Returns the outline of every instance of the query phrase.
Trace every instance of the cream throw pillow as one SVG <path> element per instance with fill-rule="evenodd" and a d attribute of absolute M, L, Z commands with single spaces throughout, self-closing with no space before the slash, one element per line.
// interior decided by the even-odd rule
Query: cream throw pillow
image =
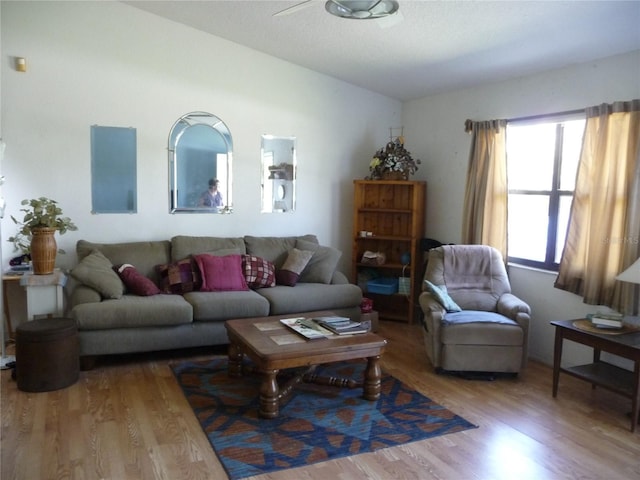
<path fill-rule="evenodd" d="M 290 250 L 286 260 L 280 269 L 276 271 L 276 281 L 278 285 L 295 286 L 300 276 L 300 274 L 306 266 L 312 257 L 314 252 L 294 248 Z"/>

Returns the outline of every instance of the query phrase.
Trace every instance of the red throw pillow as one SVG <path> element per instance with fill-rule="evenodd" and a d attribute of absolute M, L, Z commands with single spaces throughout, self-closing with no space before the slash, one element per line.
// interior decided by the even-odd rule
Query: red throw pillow
<path fill-rule="evenodd" d="M 114 266 L 114 269 L 124 284 L 128 291 L 136 295 L 143 296 L 150 296 L 162 293 L 155 283 L 143 275 L 131 264 L 124 264 L 118 267 Z"/>
<path fill-rule="evenodd" d="M 237 254 L 222 256 L 217 256 L 206 254 L 195 255 L 196 262 L 199 268 L 202 279 L 201 291 L 242 291 L 249 290 L 245 280 L 242 268 L 242 259 L 241 255 Z"/>
<path fill-rule="evenodd" d="M 275 272 L 275 267 L 273 263 L 263 258 L 252 255 L 242 255 L 242 262 L 245 280 L 249 288 L 257 289 L 267 287 L 272 287 L 276 285 Z"/>

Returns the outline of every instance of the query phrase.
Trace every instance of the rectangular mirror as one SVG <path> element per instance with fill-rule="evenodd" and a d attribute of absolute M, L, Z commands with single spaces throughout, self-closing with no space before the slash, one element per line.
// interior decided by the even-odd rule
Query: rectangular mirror
<path fill-rule="evenodd" d="M 92 213 L 137 213 L 137 177 L 136 128 L 108 127 L 93 125 L 91 129 L 91 166 L 92 188 Z"/>
<path fill-rule="evenodd" d="M 279 137 L 271 135 L 262 135 L 261 155 L 262 173 L 262 204 L 261 213 L 282 213 L 295 211 L 296 159 L 295 137 Z"/>

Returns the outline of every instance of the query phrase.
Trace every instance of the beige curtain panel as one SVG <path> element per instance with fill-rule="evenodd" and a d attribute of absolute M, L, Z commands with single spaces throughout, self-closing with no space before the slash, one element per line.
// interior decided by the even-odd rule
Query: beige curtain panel
<path fill-rule="evenodd" d="M 628 314 L 636 314 L 638 309 L 638 285 L 614 280 L 616 276 L 634 262 L 640 255 L 640 99 L 588 108 L 582 151 L 579 165 L 566 242 L 555 287 L 580 295 L 586 304 L 603 305 Z"/>
<path fill-rule="evenodd" d="M 491 246 L 499 250 L 506 262 L 507 254 L 507 203 L 508 197 L 506 151 L 506 120 L 474 121 L 468 120 L 464 123 L 466 131 L 471 133 L 472 137 L 464 202 L 462 233 L 462 244 L 479 244 Z"/>

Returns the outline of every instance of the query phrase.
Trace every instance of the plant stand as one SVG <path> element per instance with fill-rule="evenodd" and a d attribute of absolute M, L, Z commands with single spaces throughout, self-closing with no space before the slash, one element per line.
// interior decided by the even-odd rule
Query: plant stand
<path fill-rule="evenodd" d="M 61 317 L 64 312 L 63 300 L 64 302 L 63 288 L 66 283 L 67 277 L 61 271 L 57 270 L 53 273 L 48 275 L 38 275 L 26 273 L 21 277 L 20 282 L 21 286 L 25 287 L 27 296 L 27 320 L 33 320 L 36 316 L 45 315 Z"/>

